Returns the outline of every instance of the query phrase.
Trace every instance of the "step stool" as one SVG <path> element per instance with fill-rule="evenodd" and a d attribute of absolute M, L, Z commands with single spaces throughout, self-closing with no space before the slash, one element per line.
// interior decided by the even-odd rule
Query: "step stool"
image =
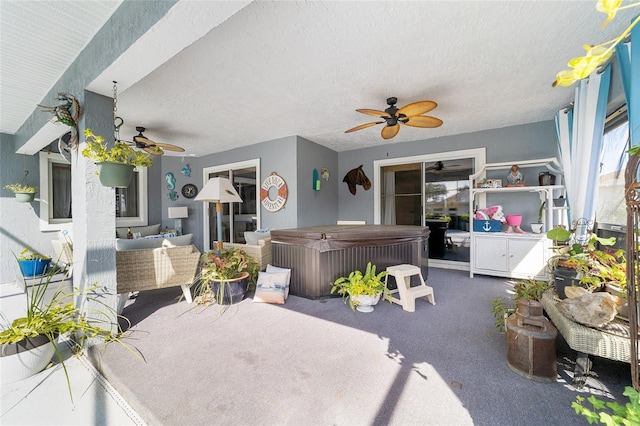
<path fill-rule="evenodd" d="M 391 300 L 395 303 L 402 305 L 403 309 L 408 312 L 415 312 L 415 299 L 426 296 L 431 305 L 435 305 L 434 295 L 432 287 L 426 286 L 422 276 L 420 268 L 417 266 L 406 264 L 392 266 L 386 268 L 387 274 L 385 278 L 385 285 L 386 287 L 389 275 L 394 276 L 398 288 L 389 292 L 392 295 Z M 415 275 L 419 277 L 421 284 L 413 287 L 410 286 L 411 282 L 411 277 Z M 398 294 L 399 298 L 393 297 L 394 294 Z"/>

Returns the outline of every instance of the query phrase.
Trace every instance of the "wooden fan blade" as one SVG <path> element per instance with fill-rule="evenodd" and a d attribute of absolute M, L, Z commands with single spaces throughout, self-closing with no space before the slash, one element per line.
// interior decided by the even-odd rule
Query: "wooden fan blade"
<path fill-rule="evenodd" d="M 384 123 L 384 121 L 380 121 L 376 122 L 372 122 L 360 125 L 346 131 L 344 132 L 346 133 L 350 133 L 359 130 L 367 128 L 375 125 Z"/>
<path fill-rule="evenodd" d="M 150 145 L 154 145 L 155 143 L 155 142 L 143 136 L 137 135 L 133 137 L 134 142 L 146 144 Z"/>
<path fill-rule="evenodd" d="M 386 126 L 382 128 L 381 134 L 384 139 L 390 139 L 394 137 L 398 134 L 400 128 L 399 124 L 397 124 L 393 126 Z"/>
<path fill-rule="evenodd" d="M 390 114 L 384 111 L 369 109 L 356 109 L 356 111 L 365 114 L 377 117 L 384 118 L 390 118 L 391 116 Z"/>
<path fill-rule="evenodd" d="M 142 148 L 144 151 L 152 155 L 160 156 L 164 154 L 164 152 L 161 148 L 154 146 L 144 146 L 146 147 Z"/>
<path fill-rule="evenodd" d="M 163 143 L 155 143 L 154 142 L 155 146 L 162 148 L 162 149 L 177 152 L 183 152 L 186 150 L 183 148 L 175 145 Z"/>
<path fill-rule="evenodd" d="M 437 107 L 437 103 L 433 101 L 428 100 L 424 101 L 421 101 L 408 104 L 398 110 L 398 114 L 403 114 L 409 117 L 423 114 L 432 110 Z"/>
<path fill-rule="evenodd" d="M 427 128 L 433 128 L 441 126 L 443 123 L 443 121 L 437 118 L 429 116 L 413 116 L 408 118 L 408 121 L 403 124 L 414 127 Z"/>

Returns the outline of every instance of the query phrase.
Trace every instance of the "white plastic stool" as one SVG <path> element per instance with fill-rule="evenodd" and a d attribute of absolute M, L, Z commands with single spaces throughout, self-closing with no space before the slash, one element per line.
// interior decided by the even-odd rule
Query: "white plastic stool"
<path fill-rule="evenodd" d="M 402 305 L 404 311 L 415 312 L 415 299 L 426 296 L 431 305 L 435 305 L 434 295 L 432 287 L 426 286 L 419 267 L 407 264 L 402 264 L 393 266 L 387 267 L 387 274 L 385 278 L 385 285 L 386 287 L 389 275 L 394 276 L 398 288 L 390 291 L 392 302 Z M 420 285 L 412 287 L 410 285 L 412 276 L 418 275 L 420 281 Z M 393 297 L 394 294 L 398 294 L 399 298 Z"/>

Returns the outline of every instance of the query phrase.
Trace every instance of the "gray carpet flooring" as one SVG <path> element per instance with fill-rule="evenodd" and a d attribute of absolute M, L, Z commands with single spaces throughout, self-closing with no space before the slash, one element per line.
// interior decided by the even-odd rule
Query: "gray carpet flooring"
<path fill-rule="evenodd" d="M 506 336 L 496 330 L 490 310 L 491 300 L 499 295 L 509 298 L 510 280 L 480 276 L 470 279 L 467 272 L 431 268 L 427 282 L 434 288 L 436 305 L 429 304 L 425 298 L 416 301 L 416 311 L 408 314 L 398 305 L 380 302 L 371 314 L 354 312 L 340 299 L 311 300 L 291 295 L 284 306 L 254 303 L 250 297 L 221 313 L 218 305 L 201 310 L 179 300 L 180 288 L 142 292 L 126 306 L 123 313 L 132 322 L 130 342 L 145 356 L 145 364 L 118 345 L 109 345 L 95 356 L 94 362 L 103 374 L 150 425 L 583 425 L 587 422 L 570 408 L 575 396 L 594 394 L 603 400 L 625 402 L 622 391 L 631 382 L 629 365 L 596 358 L 584 389 L 577 391 L 570 384 L 576 355 L 559 336 L 557 340 L 558 382 L 540 383 L 515 374 L 506 364 Z"/>

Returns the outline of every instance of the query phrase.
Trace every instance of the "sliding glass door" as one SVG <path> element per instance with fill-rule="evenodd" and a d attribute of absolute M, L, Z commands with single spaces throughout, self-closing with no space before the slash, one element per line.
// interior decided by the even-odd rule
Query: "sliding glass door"
<path fill-rule="evenodd" d="M 459 262 L 469 262 L 469 237 L 468 233 L 469 219 L 469 176 L 481 165 L 485 163 L 485 149 L 468 150 L 378 161 L 374 163 L 376 186 L 377 190 L 375 209 L 376 223 L 396 225 L 408 225 L 429 226 L 431 231 L 430 244 L 430 258 L 441 259 Z"/>
<path fill-rule="evenodd" d="M 245 243 L 244 232 L 255 230 L 259 223 L 259 190 L 258 186 L 259 168 L 259 160 L 251 160 L 251 161 L 207 168 L 204 169 L 205 181 L 215 177 L 219 177 L 229 179 L 243 201 L 242 203 L 223 203 L 222 222 L 222 240 L 226 242 Z M 216 206 L 212 203 L 208 203 L 207 214 L 205 220 L 205 246 L 213 248 L 215 242 L 218 238 L 218 232 Z"/>

